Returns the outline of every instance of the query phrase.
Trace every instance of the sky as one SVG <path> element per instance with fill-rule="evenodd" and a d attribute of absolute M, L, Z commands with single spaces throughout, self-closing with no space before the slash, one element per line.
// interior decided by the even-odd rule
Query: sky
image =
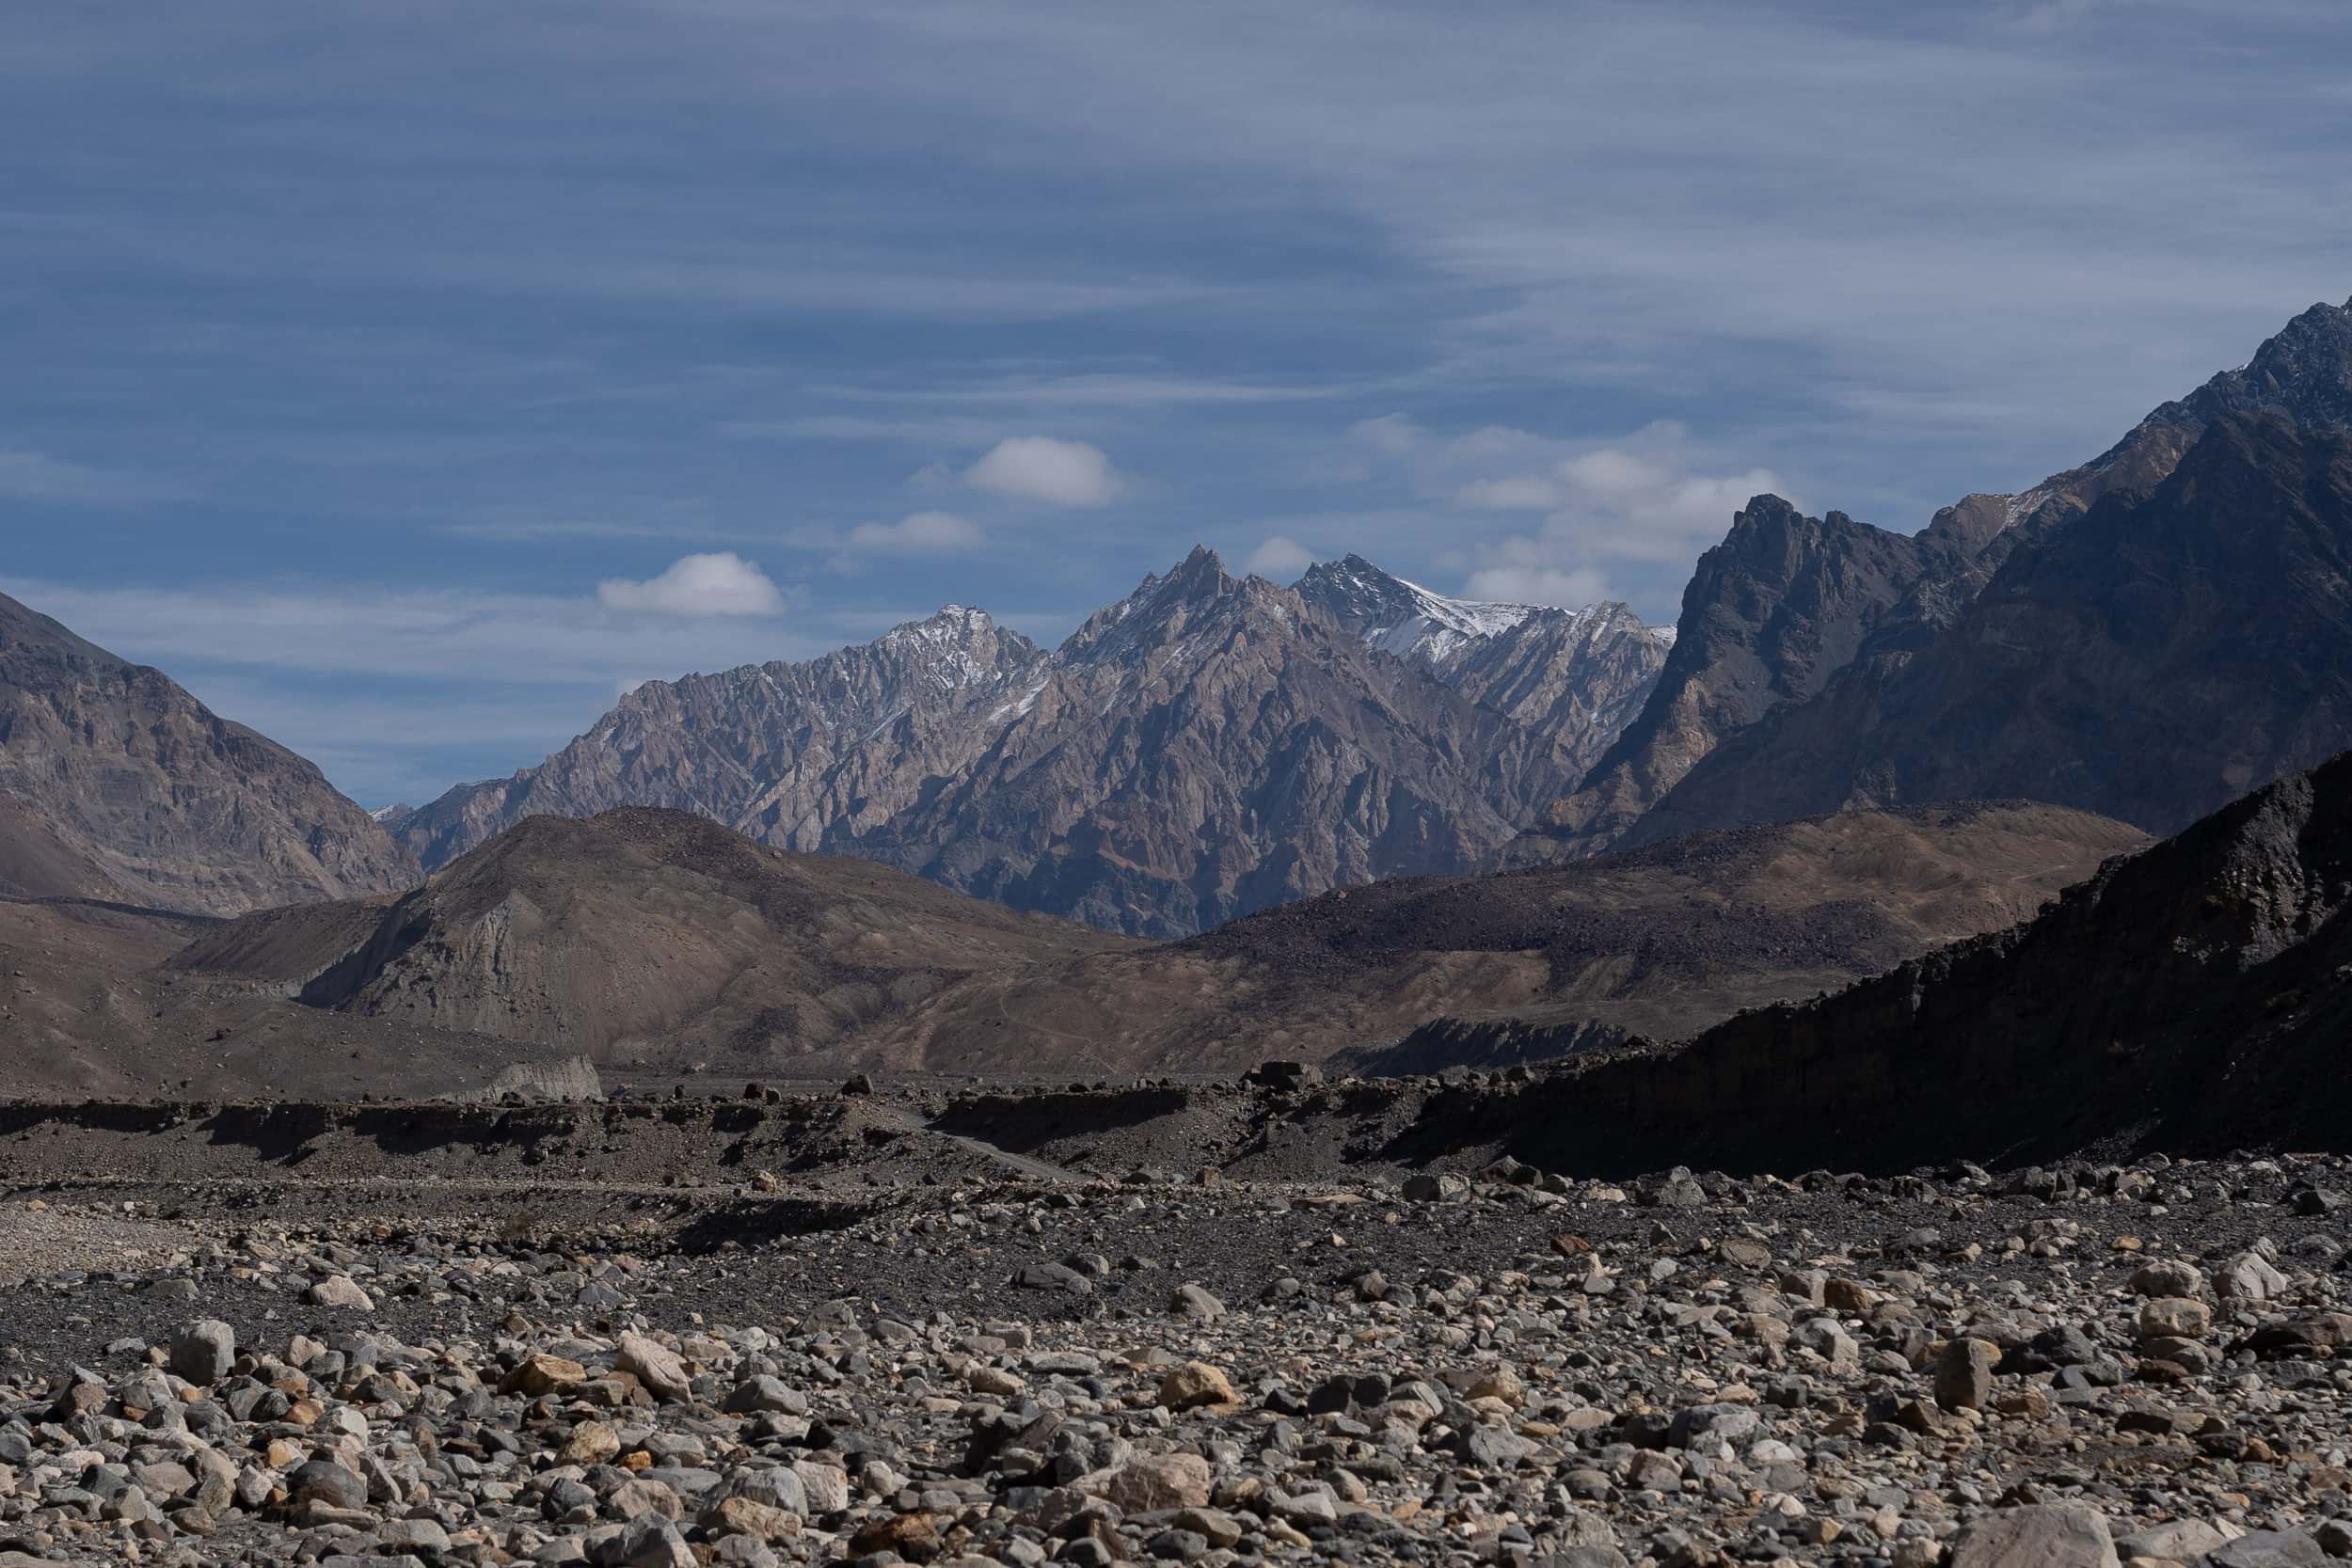
<path fill-rule="evenodd" d="M 1613 597 L 1671 622 L 1692 562 L 1761 490 L 1908 532 L 1968 491 L 2015 489 L 2100 451 L 2151 406 L 2234 364 L 2299 309 L 2352 294 L 2352 37 L 2341 0 L 2045 0 L 1434 4 L 556 0 L 151 4 L 14 0 L 0 55 L 0 587 L 311 757 L 371 806 L 537 762 L 642 679 L 816 654 L 960 601 L 1050 642 L 1200 542 L 1268 577 L 1352 551 L 1443 591 L 1569 605 Z"/>

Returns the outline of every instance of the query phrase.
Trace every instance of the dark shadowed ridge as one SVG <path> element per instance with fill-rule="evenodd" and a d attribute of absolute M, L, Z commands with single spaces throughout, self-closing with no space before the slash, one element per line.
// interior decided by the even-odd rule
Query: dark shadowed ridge
<path fill-rule="evenodd" d="M 2013 556 L 2045 546 L 2109 496 L 2142 496 L 2160 486 L 2215 421 L 2267 414 L 2312 432 L 2342 431 L 2352 420 L 2352 308 L 2317 304 L 2294 319 L 2243 367 L 2218 374 L 2187 397 L 2160 405 L 2100 457 L 2015 495 L 1975 494 L 1939 512 L 1896 572 L 1907 581 L 1857 580 L 1835 550 L 1781 558 L 1747 537 L 1751 515 L 1788 510 L 1772 497 L 1751 503 L 1723 545 L 1704 558 L 1687 594 L 1676 651 L 1646 705 L 1577 790 L 1504 853 L 1507 864 L 1595 853 L 1622 838 L 1647 843 L 1666 833 L 1833 808 L 1846 800 L 1817 786 L 1772 807 L 1688 809 L 1698 795 L 1738 790 L 1726 775 L 1792 765 L 1804 771 L 1813 745 L 1869 732 L 1883 723 L 1928 721 L 1904 683 L 1913 657 L 1940 647 Z M 1716 747 L 1756 726 L 1775 724 L 1804 736 L 1768 757 L 1710 758 Z M 1986 777 L 1953 784 L 1941 797 L 2040 792 L 2037 786 Z M 1707 778 L 1657 822 L 1642 819 L 1695 770 Z M 1937 798 L 1859 787 L 1850 799 L 1873 803 Z M 2225 797 L 2210 797 L 2155 825 L 2175 826 Z M 2114 802 L 2089 798 L 2074 802 L 2113 813 Z M 2257 600 L 2240 607 L 2256 623 L 2265 610 Z M 2272 774 L 2249 772 L 2247 785 Z"/>
<path fill-rule="evenodd" d="M 2344 1050 L 2352 1022 L 2352 755 L 2269 784 L 2063 895 L 2055 908 L 2015 929 L 1954 944 L 1819 1002 L 1764 1009 L 1723 1023 L 1677 1052 L 1635 1052 L 1553 1073 L 1508 1102 L 1509 1142 L 1525 1156 L 1563 1169 L 1634 1170 L 1682 1160 L 1729 1169 L 1900 1169 L 1954 1158 L 2013 1164 L 2085 1151 L 2343 1148 L 2352 1092 Z"/>
<path fill-rule="evenodd" d="M 2022 795 L 2110 815 L 2154 832 L 2170 832 L 2257 785 L 2352 747 L 2352 436 L 2302 430 L 2276 413 L 2220 418 L 2153 492 L 2113 491 L 2082 517 L 2016 550 L 1950 631 L 1902 663 L 1768 719 L 1717 748 L 1627 836 L 1629 842 L 1859 805 L 1884 806 L 1984 795 Z"/>

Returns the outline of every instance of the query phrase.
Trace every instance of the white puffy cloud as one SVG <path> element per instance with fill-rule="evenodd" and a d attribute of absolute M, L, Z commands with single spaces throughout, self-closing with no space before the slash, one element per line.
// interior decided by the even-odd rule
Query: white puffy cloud
<path fill-rule="evenodd" d="M 1772 468 L 1742 465 L 1676 421 L 1661 420 L 1616 438 L 1578 440 L 1492 424 L 1455 434 L 1430 431 L 1397 414 L 1349 427 L 1347 446 L 1378 453 L 1377 470 L 1426 503 L 1454 510 L 1431 565 L 1461 573 L 1466 594 L 1481 598 L 1574 606 L 1623 595 L 1661 613 L 1677 598 L 1692 559 L 1724 536 L 1736 512 L 1756 494 L 1771 492 L 1794 499 L 1788 480 Z"/>
<path fill-rule="evenodd" d="M 782 597 L 775 584 L 754 563 L 729 552 L 685 555 L 658 576 L 644 580 L 608 578 L 599 584 L 596 594 L 601 603 L 612 609 L 685 616 L 775 615 L 782 608 Z"/>
<path fill-rule="evenodd" d="M 1518 476 L 1506 478 L 1475 480 L 1464 485 L 1456 497 L 1459 505 L 1482 510 L 1544 511 L 1557 505 L 1560 499 L 1560 488 L 1549 480 L 1540 476 Z"/>
<path fill-rule="evenodd" d="M 1647 432 L 1634 438 L 1646 444 L 1595 448 L 1563 459 L 1554 467 L 1552 507 L 1535 529 L 1473 546 L 1468 591 L 1471 595 L 1576 607 L 1613 596 L 1602 562 L 1632 562 L 1677 575 L 1693 556 L 1722 538 L 1737 511 L 1757 493 L 1789 493 L 1780 474 L 1759 467 L 1724 474 L 1696 470 L 1677 431 L 1661 439 Z"/>
<path fill-rule="evenodd" d="M 1090 507 L 1104 505 L 1123 493 L 1126 482 L 1101 450 L 1087 443 L 1039 436 L 1021 436 L 1003 439 L 964 473 L 965 483 L 993 493 L 1067 506 Z"/>
<path fill-rule="evenodd" d="M 1532 559 L 1523 562 L 1502 563 L 1482 568 L 1471 575 L 1465 589 L 1468 597 L 1507 603 L 1551 605 L 1565 608 L 1580 608 L 1613 597 L 1606 575 L 1590 568 L 1561 569 Z"/>
<path fill-rule="evenodd" d="M 878 553 L 907 554 L 950 554 L 978 546 L 984 534 L 976 523 L 946 511 L 929 510 L 913 513 L 894 523 L 871 522 L 859 524 L 850 531 L 848 543 L 854 549 Z"/>
<path fill-rule="evenodd" d="M 1415 450 L 1423 442 L 1427 433 L 1408 416 L 1400 412 L 1357 421 L 1349 429 L 1350 436 L 1387 456 L 1401 457 Z"/>
<path fill-rule="evenodd" d="M 1276 535 L 1267 538 L 1248 557 L 1244 564 L 1247 573 L 1277 580 L 1290 580 L 1312 563 L 1313 556 L 1306 548 L 1288 537 Z"/>

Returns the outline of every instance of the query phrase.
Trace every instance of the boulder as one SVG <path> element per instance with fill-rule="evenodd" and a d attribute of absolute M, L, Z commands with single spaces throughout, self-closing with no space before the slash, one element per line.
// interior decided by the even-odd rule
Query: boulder
<path fill-rule="evenodd" d="M 1954 1541 L 1950 1568 L 2121 1568 L 2104 1513 L 2081 1504 L 2020 1506 L 1994 1513 L 1968 1525 Z"/>

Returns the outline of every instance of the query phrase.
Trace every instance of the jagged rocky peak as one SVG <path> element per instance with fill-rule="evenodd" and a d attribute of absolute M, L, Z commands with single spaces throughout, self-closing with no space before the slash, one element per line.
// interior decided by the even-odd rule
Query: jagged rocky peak
<path fill-rule="evenodd" d="M 924 620 L 903 623 L 881 638 L 878 645 L 912 659 L 945 690 L 991 687 L 1036 663 L 1043 654 L 1029 639 L 998 625 L 986 610 L 950 603 Z"/>
<path fill-rule="evenodd" d="M 1288 596 L 1285 591 L 1261 578 L 1231 577 L 1216 551 L 1197 544 L 1184 560 L 1164 575 L 1150 572 L 1125 598 L 1097 611 L 1066 640 L 1054 657 L 1064 665 L 1115 657 L 1157 644 L 1181 634 L 1219 605 L 1227 602 L 1263 603 L 1270 595 Z"/>
<path fill-rule="evenodd" d="M 2352 429 L 2352 300 L 2343 307 L 2315 303 L 2262 343 L 2246 365 L 2217 373 L 2186 396 L 2156 406 L 2112 447 L 2081 467 L 2053 477 L 2015 499 L 2013 516 L 2047 528 L 2079 515 L 2108 491 L 2120 488 L 2150 489 L 2161 483 L 2207 426 L 2227 417 L 2261 414 L 2279 416 L 2304 429 L 2322 432 Z"/>
<path fill-rule="evenodd" d="M 1305 602 L 1375 647 L 1443 665 L 1473 646 L 1518 627 L 1533 618 L 1549 615 L 1584 616 L 1592 610 L 1551 610 L 1534 605 L 1486 602 L 1447 596 L 1389 572 L 1353 553 L 1335 562 L 1316 563 L 1294 586 Z"/>
<path fill-rule="evenodd" d="M 2226 415 L 2271 412 L 2283 415 L 2307 429 L 2324 430 L 2352 427 L 2352 300 L 2342 306 L 2315 303 L 2261 345 L 2246 365 L 2218 373 L 2186 398 L 2161 405 L 2149 416 L 2149 421 L 2202 425 Z"/>

